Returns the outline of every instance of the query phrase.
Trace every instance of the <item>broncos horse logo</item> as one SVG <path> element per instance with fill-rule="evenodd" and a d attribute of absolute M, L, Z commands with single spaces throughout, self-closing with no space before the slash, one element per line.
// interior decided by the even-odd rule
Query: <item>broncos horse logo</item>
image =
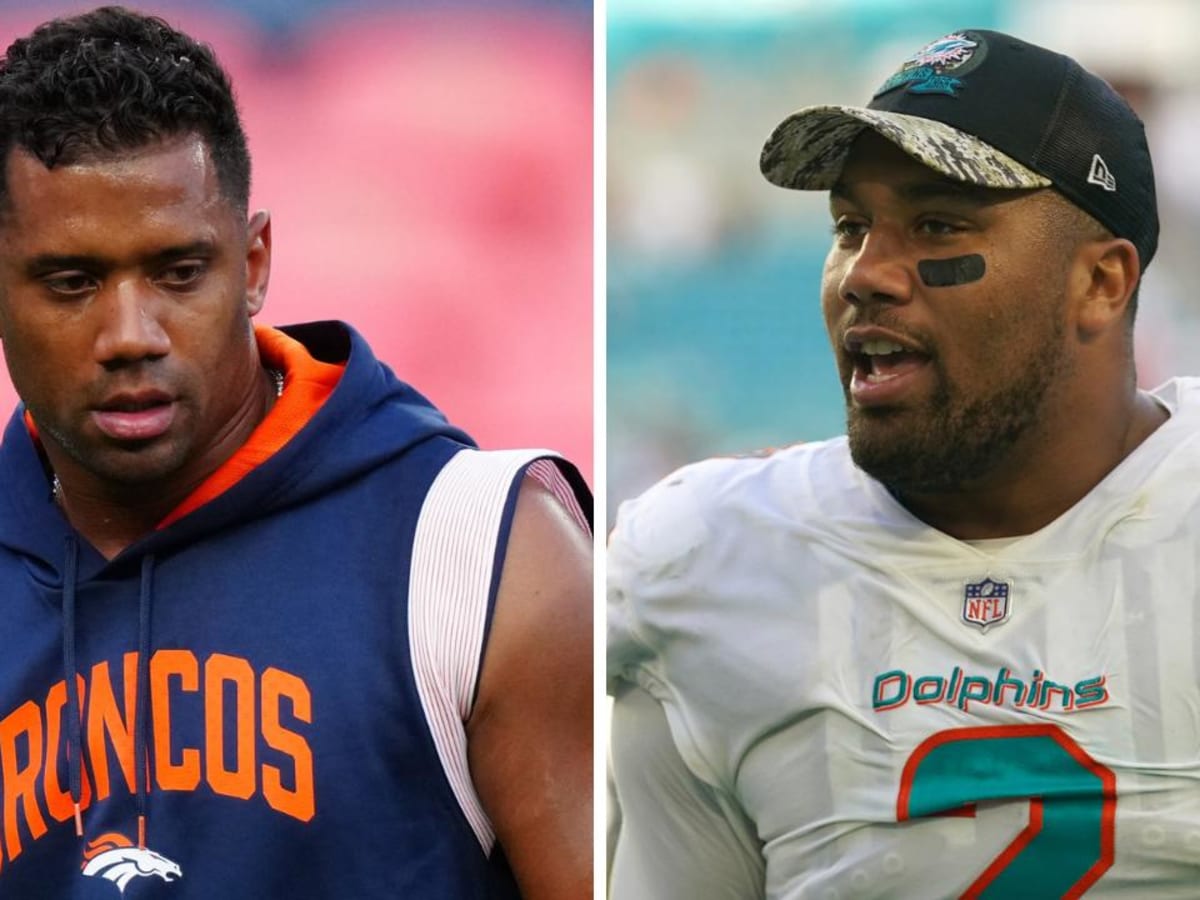
<path fill-rule="evenodd" d="M 107 833 L 88 843 L 82 866 L 82 874 L 86 876 L 99 876 L 116 884 L 122 895 L 129 882 L 135 878 L 156 875 L 168 883 L 182 876 L 181 869 L 176 863 L 150 850 L 136 846 L 120 833 Z"/>

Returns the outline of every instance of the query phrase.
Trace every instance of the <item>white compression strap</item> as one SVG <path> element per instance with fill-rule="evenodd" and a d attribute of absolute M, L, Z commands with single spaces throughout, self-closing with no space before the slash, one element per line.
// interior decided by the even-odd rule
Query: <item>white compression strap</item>
<path fill-rule="evenodd" d="M 542 450 L 482 451 L 464 449 L 451 458 L 437 475 L 422 506 L 415 531 L 409 584 L 408 631 L 416 686 L 441 764 L 459 805 L 485 853 L 490 854 L 495 838 L 494 830 L 479 801 L 469 774 L 464 723 L 470 714 L 481 661 L 500 527 L 515 477 L 532 461 L 551 454 Z M 574 500 L 555 463 L 537 469 L 537 480 L 544 483 L 555 475 L 561 484 L 550 489 L 558 497 L 564 489 L 573 507 Z"/>

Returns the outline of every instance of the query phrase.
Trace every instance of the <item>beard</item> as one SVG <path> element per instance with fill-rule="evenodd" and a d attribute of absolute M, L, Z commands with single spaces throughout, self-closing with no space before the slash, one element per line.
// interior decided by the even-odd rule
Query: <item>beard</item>
<path fill-rule="evenodd" d="M 1020 361 L 1005 361 L 1002 371 L 1016 373 L 984 394 L 966 398 L 947 377 L 937 358 L 931 360 L 938 382 L 931 398 L 914 410 L 856 409 L 848 405 L 848 439 L 853 462 L 884 485 L 894 495 L 956 492 L 988 475 L 1007 459 L 1021 438 L 1035 431 L 1041 422 L 1047 396 L 1071 366 L 1061 340 L 1066 324 L 1058 318 L 1044 341 Z"/>

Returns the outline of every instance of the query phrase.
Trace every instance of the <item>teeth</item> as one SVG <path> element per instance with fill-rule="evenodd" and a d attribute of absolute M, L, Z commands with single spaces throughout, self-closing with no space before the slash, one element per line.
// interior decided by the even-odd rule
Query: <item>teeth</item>
<path fill-rule="evenodd" d="M 861 352 L 871 356 L 878 356 L 887 355 L 895 353 L 904 352 L 904 348 L 893 342 L 885 340 L 871 340 L 863 343 L 861 347 Z"/>

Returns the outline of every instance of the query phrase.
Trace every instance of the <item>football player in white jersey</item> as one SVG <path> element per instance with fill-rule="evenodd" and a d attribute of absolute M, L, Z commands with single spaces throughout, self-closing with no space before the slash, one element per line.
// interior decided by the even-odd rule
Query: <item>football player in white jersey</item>
<path fill-rule="evenodd" d="M 1112 88 L 1067 57 L 996 32 L 965 30 L 937 40 L 906 59 L 865 108 L 809 107 L 783 121 L 762 150 L 762 173 L 780 187 L 829 191 L 834 236 L 821 287 L 824 314 L 846 396 L 848 436 L 756 458 L 713 460 L 684 468 L 620 510 L 609 557 L 612 844 L 609 889 L 612 900 L 894 898 L 1198 897 L 1200 887 L 1200 379 L 1179 378 L 1150 394 L 1137 389 L 1131 343 L 1138 283 L 1158 244 L 1154 178 L 1142 123 Z"/>

